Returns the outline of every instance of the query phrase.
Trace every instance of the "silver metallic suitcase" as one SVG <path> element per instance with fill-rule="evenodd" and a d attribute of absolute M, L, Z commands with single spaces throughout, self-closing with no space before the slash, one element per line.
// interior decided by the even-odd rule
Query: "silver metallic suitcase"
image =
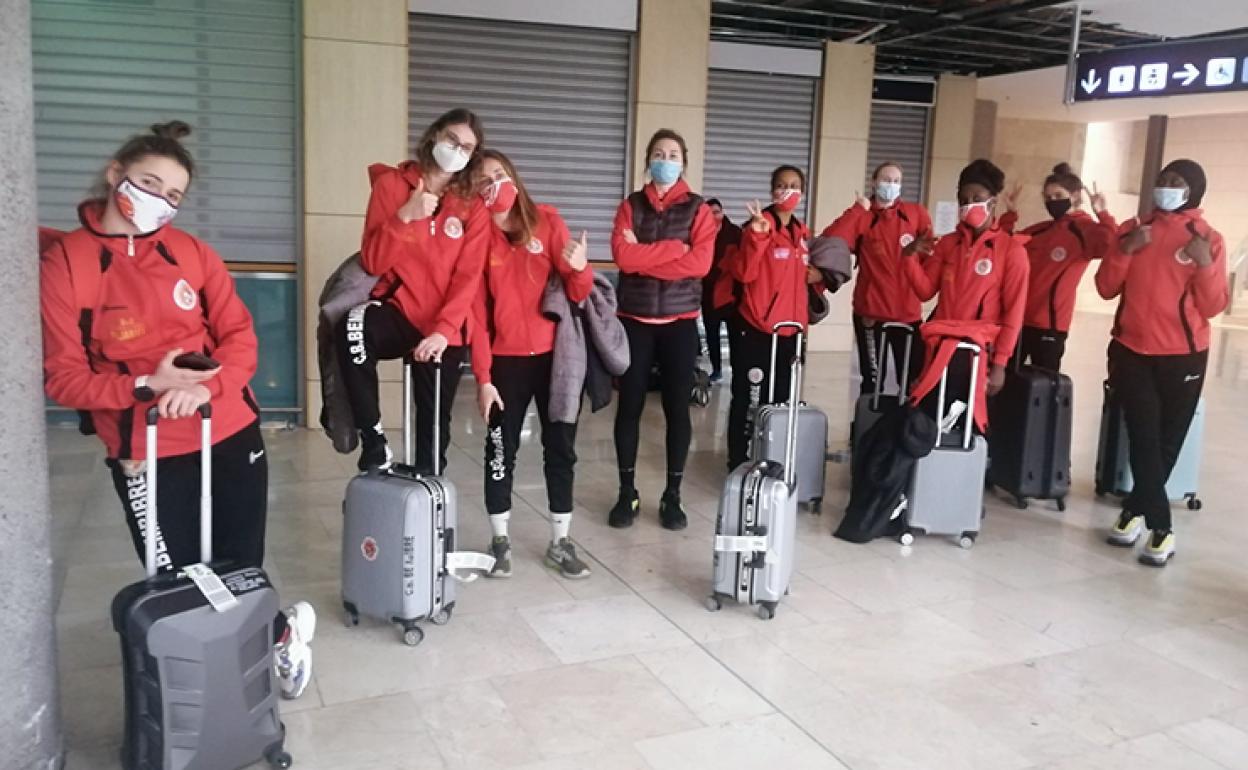
<path fill-rule="evenodd" d="M 908 324 L 893 322 L 884 322 L 882 326 L 882 344 L 878 350 L 868 350 L 870 360 L 874 361 L 874 392 L 857 397 L 855 404 L 855 410 L 851 427 L 851 449 L 862 435 L 876 423 L 884 410 L 904 403 L 908 392 L 910 363 L 914 333 L 913 327 Z M 889 339 L 889 331 L 899 331 L 905 338 L 902 372 L 899 379 L 897 395 L 884 395 L 883 390 L 883 381 L 887 375 Z M 869 345 L 873 346 L 874 336 L 869 330 L 865 336 Z"/>
<path fill-rule="evenodd" d="M 972 357 L 970 384 L 960 437 L 955 435 L 951 443 L 948 431 L 939 428 L 936 446 L 931 453 L 916 462 L 905 514 L 906 527 L 900 538 L 903 545 L 911 545 L 916 533 L 955 536 L 962 548 L 972 548 L 978 535 L 983 517 L 984 483 L 987 465 L 987 441 L 974 433 L 975 398 L 979 366 L 980 346 L 964 342 L 958 344 L 958 350 L 971 352 Z M 948 372 L 947 368 L 942 374 L 938 395 L 937 426 L 945 426 L 945 401 Z"/>
<path fill-rule="evenodd" d="M 800 390 L 801 362 L 800 355 L 794 357 L 787 424 L 799 429 L 787 431 L 784 461 L 760 460 L 743 463 L 729 474 L 720 499 L 714 544 L 712 592 L 705 602 L 710 611 L 720 610 L 724 599 L 757 605 L 760 618 L 771 619 L 779 602 L 787 592 L 794 568 L 798 498 L 793 469 L 801 423 L 797 415 L 797 394 Z"/>
<path fill-rule="evenodd" d="M 809 505 L 811 512 L 820 513 L 825 488 L 827 450 L 828 420 L 826 414 L 820 409 L 800 401 L 801 388 L 789 400 L 798 399 L 797 419 L 799 428 L 794 471 L 796 475 L 798 503 Z M 750 458 L 754 460 L 765 459 L 780 463 L 784 461 L 790 409 L 788 405 L 775 403 L 775 377 L 779 329 L 789 327 L 798 329 L 798 355 L 804 357 L 802 325 L 796 322 L 781 322 L 774 327 L 772 338 L 768 403 L 757 408 L 753 422 Z"/>
<path fill-rule="evenodd" d="M 200 516 L 201 520 L 201 562 L 174 573 L 157 574 L 156 527 L 148 526 L 145 533 L 145 580 L 123 588 L 112 603 L 112 621 L 121 641 L 125 695 L 125 722 L 121 763 L 128 770 L 235 770 L 264 759 L 277 768 L 290 767 L 292 760 L 283 747 L 285 730 L 280 720 L 274 660 L 273 623 L 280 606 L 276 592 L 262 568 L 220 566 L 220 575 L 212 570 L 212 476 L 211 407 L 200 407 L 202 419 Z M 153 406 L 147 412 L 146 498 L 148 523 L 157 521 L 157 409 Z"/>
<path fill-rule="evenodd" d="M 405 461 L 386 471 L 364 473 L 349 481 L 343 505 L 344 518 L 342 548 L 342 598 L 347 626 L 357 626 L 361 615 L 403 626 L 402 641 L 412 647 L 423 641 L 424 633 L 417 623 L 426 619 L 439 626 L 450 621 L 456 601 L 456 570 L 490 569 L 494 559 L 486 554 L 456 552 L 457 498 L 455 486 L 440 474 L 439 420 L 434 417 L 434 474 L 418 474 L 413 467 L 411 364 L 404 362 L 403 426 Z M 441 367 L 435 364 L 434 415 L 440 414 Z"/>

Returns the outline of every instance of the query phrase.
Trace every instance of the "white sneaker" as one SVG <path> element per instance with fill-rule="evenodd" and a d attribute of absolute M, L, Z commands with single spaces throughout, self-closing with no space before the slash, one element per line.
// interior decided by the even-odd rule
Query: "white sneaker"
<path fill-rule="evenodd" d="M 312 652 L 310 646 L 315 631 L 316 615 L 314 608 L 307 602 L 300 601 L 283 610 L 287 618 L 287 631 L 275 646 L 275 667 L 283 698 L 294 699 L 301 696 L 311 679 L 312 667 Z"/>

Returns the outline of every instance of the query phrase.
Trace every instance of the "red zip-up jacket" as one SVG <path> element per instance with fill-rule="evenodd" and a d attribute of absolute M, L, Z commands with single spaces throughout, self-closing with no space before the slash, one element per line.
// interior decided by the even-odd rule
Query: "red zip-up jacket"
<path fill-rule="evenodd" d="M 1023 230 L 1022 234 L 1030 238 L 1026 245 L 1030 265 L 1028 297 L 1024 321 L 1025 326 L 1041 329 L 1068 332 L 1073 318 L 1078 286 L 1091 261 L 1106 256 L 1115 237 L 1117 225 L 1110 212 L 1100 212 L 1095 219 L 1082 211 L 1073 211 L 1058 219 L 1039 222 Z M 1000 218 L 1000 228 L 1012 233 L 1018 219 L 1017 212 L 1009 212 Z"/>
<path fill-rule="evenodd" d="M 902 263 L 902 249 L 921 234 L 932 232 L 932 223 L 927 210 L 919 204 L 897 200 L 891 207 L 881 207 L 873 200 L 869 211 L 854 203 L 821 233 L 822 237 L 838 237 L 844 240 L 857 257 L 858 274 L 853 297 L 853 311 L 860 316 L 878 321 L 912 323 L 921 318 L 921 303 L 906 278 Z"/>
<path fill-rule="evenodd" d="M 478 383 L 485 384 L 492 382 L 491 369 L 493 356 L 535 356 L 553 351 L 557 323 L 541 313 L 542 298 L 551 276 L 558 273 L 571 303 L 580 303 L 589 296 L 593 285 L 593 271 L 588 265 L 581 271 L 573 270 L 561 254 L 570 237 L 567 225 L 553 206 L 538 204 L 539 220 L 533 239 L 526 245 L 512 245 L 505 233 L 491 222 L 486 268 L 474 302 L 471 343 L 472 367 Z"/>
<path fill-rule="evenodd" d="M 772 226 L 768 233 L 759 233 L 747 224 L 742 230 L 739 252 L 725 262 L 724 269 L 742 285 L 742 296 L 737 308 L 741 317 L 756 330 L 770 335 L 776 323 L 794 320 L 807 326 L 809 319 L 809 302 L 806 280 L 809 261 L 808 241 L 809 231 L 806 225 L 794 216 L 787 227 L 782 226 L 773 207 L 769 207 L 762 212 Z M 792 327 L 780 331 L 782 336 L 791 336 L 797 333 Z"/>
<path fill-rule="evenodd" d="M 632 205 L 626 198 L 619 206 L 614 220 L 611 241 L 613 258 L 620 271 L 639 274 L 663 280 L 674 280 L 705 277 L 711 268 L 718 229 L 713 215 L 707 205 L 700 206 L 692 223 L 688 251 L 684 242 L 676 240 L 667 240 L 646 244 L 634 244 L 626 241 L 622 233 L 633 228 Z M 692 193 L 684 178 L 677 181 L 661 199 L 653 182 L 647 183 L 642 190 L 651 206 L 658 212 L 683 201 Z M 646 323 L 665 323 L 680 319 L 697 318 L 701 311 L 695 310 L 688 313 L 668 318 L 635 318 Z"/>
<path fill-rule="evenodd" d="M 1095 276 L 1098 291 L 1104 299 L 1120 298 L 1113 333 L 1114 338 L 1134 352 L 1145 355 L 1181 355 L 1207 350 L 1210 344 L 1210 319 L 1224 311 L 1229 301 L 1225 245 L 1222 235 L 1208 226 L 1199 208 L 1176 212 L 1156 211 L 1141 221 L 1151 226 L 1150 243 L 1131 256 L 1119 250 L 1118 238 L 1114 238 L 1110 254 L 1102 263 Z M 1210 240 L 1213 260 L 1208 267 L 1198 267 L 1183 251 L 1196 232 Z M 1133 218 L 1119 228 L 1119 238 L 1134 229 L 1140 222 Z"/>
<path fill-rule="evenodd" d="M 360 262 L 366 272 L 382 277 L 372 296 L 388 297 L 423 336 L 441 333 L 453 347 L 465 343 L 462 332 L 471 309 L 484 264 L 489 222 L 483 203 L 475 196 L 468 200 L 453 193 L 444 194 L 435 215 L 405 224 L 396 216 L 422 178 L 419 164 L 409 160 L 396 168 L 377 163 L 368 168 L 373 189 L 367 210 Z"/>
<path fill-rule="evenodd" d="M 1004 366 L 1015 350 L 1024 315 L 1029 269 L 1024 236 L 1011 235 L 994 226 L 987 229 L 977 239 L 969 226 L 960 224 L 955 231 L 939 240 L 932 255 L 921 261 L 916 255 L 908 257 L 903 264 L 914 291 L 923 302 L 939 294 L 938 305 L 929 320 L 950 321 L 982 321 L 999 324 L 1001 328 L 993 344 L 991 363 Z"/>
<path fill-rule="evenodd" d="M 41 311 L 43 327 L 45 389 L 49 397 L 67 408 L 91 411 L 96 429 L 111 458 L 140 459 L 145 458 L 145 410 L 156 402 L 138 402 L 134 395 L 136 377 L 153 374 L 159 361 L 173 348 L 205 352 L 222 365 L 219 374 L 204 383 L 211 395 L 214 444 L 224 440 L 257 420 L 259 409 L 247 385 L 256 370 L 257 342 L 249 312 L 237 294 L 227 268 L 212 248 L 186 233 L 168 225 L 148 235 L 129 237 L 102 234 L 100 226 L 102 203 L 87 202 L 78 209 L 83 227 L 60 238 L 41 257 Z M 200 450 L 200 417 L 161 421 L 159 457 L 187 454 Z M 77 306 L 75 282 L 94 281 L 99 292 L 90 308 Z"/>

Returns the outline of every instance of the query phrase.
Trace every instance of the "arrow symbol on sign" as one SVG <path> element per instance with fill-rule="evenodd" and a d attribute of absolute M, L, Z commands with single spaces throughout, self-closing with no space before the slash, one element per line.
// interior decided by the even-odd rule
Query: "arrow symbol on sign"
<path fill-rule="evenodd" d="M 1103 81 L 1096 77 L 1096 69 L 1091 69 L 1085 78 L 1081 81 L 1081 85 L 1087 94 L 1091 94 L 1097 90 Z"/>
<path fill-rule="evenodd" d="M 1186 87 L 1191 85 L 1200 75 L 1200 70 L 1195 67 L 1192 63 L 1189 62 L 1184 64 L 1184 70 L 1175 72 L 1172 76 L 1173 79 L 1183 79 L 1182 86 Z"/>

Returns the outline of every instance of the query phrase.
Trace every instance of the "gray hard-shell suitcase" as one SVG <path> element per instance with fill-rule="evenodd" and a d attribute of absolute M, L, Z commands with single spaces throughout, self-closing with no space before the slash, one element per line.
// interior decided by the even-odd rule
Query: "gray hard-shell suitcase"
<path fill-rule="evenodd" d="M 878 350 L 868 350 L 868 358 L 874 362 L 874 393 L 860 395 L 855 402 L 855 410 L 851 427 L 851 450 L 861 436 L 875 424 L 886 409 L 899 407 L 905 401 L 908 392 L 910 360 L 914 339 L 914 328 L 909 324 L 885 321 L 882 325 L 882 344 Z M 883 382 L 887 375 L 888 355 L 890 331 L 898 331 L 905 338 L 903 364 L 898 383 L 898 393 L 894 395 L 884 395 Z M 874 336 L 869 330 L 865 336 L 869 346 L 874 342 Z"/>
<path fill-rule="evenodd" d="M 457 553 L 454 546 L 457 521 L 457 496 L 455 486 L 439 472 L 440 421 L 434 418 L 433 443 L 434 471 L 432 475 L 417 474 L 413 466 L 411 363 L 404 361 L 403 424 L 405 463 L 392 466 L 388 471 L 362 473 L 349 481 L 343 505 L 342 596 L 346 624 L 356 626 L 361 615 L 402 625 L 404 643 L 415 647 L 425 636 L 418 623 L 424 619 L 441 626 L 451 619 L 456 599 L 456 571 L 460 569 L 490 569 L 494 558 L 480 553 Z M 440 414 L 441 367 L 435 363 L 434 415 Z"/>
<path fill-rule="evenodd" d="M 972 356 L 970 383 L 960 438 L 956 436 L 949 440 L 950 433 L 944 430 L 945 416 L 945 403 L 948 368 L 943 372 L 939 388 L 937 414 L 937 443 L 931 453 L 916 462 L 905 514 L 906 526 L 899 539 L 906 545 L 913 543 L 915 533 L 956 536 L 962 548 L 971 548 L 978 536 L 983 516 L 984 483 L 987 465 L 987 443 L 982 436 L 975 436 L 974 420 L 980 349 L 978 345 L 962 342 L 957 349 L 968 351 Z"/>
<path fill-rule="evenodd" d="M 1108 494 L 1123 496 L 1129 495 L 1134 485 L 1129 459 L 1129 442 L 1121 408 L 1107 380 L 1104 384 L 1104 398 L 1096 464 L 1095 492 L 1099 497 Z M 1202 455 L 1205 418 L 1205 402 L 1202 396 L 1198 403 L 1180 452 L 1166 484 L 1167 497 L 1172 501 L 1184 501 L 1189 510 L 1199 510 L 1204 506 L 1199 496 L 1199 478 Z"/>
<path fill-rule="evenodd" d="M 828 420 L 826 414 L 820 409 L 800 401 L 801 388 L 791 392 L 789 400 L 798 399 L 797 419 L 799 428 L 794 471 L 796 475 L 798 502 L 809 505 L 811 512 L 820 513 L 825 489 L 827 450 Z M 786 440 L 790 410 L 788 404 L 775 404 L 775 377 L 779 329 L 789 327 L 798 329 L 798 357 L 804 357 L 802 325 L 796 322 L 781 322 L 773 328 L 771 352 L 768 403 L 757 408 L 753 422 L 750 458 L 754 460 L 765 459 L 781 464 L 786 456 Z"/>
<path fill-rule="evenodd" d="M 793 360 L 787 425 L 797 427 L 786 434 L 784 460 L 780 462 L 765 459 L 743 463 L 729 474 L 719 501 L 713 559 L 712 593 L 705 602 L 710 611 L 719 611 L 725 598 L 758 606 L 759 617 L 766 619 L 774 617 L 777 605 L 787 592 L 794 568 L 798 498 L 794 467 L 801 422 L 797 415 L 797 395 L 800 390 L 801 360 L 799 353 Z"/>
<path fill-rule="evenodd" d="M 283 769 L 293 762 L 284 749 L 284 728 L 280 720 L 274 660 L 273 623 L 279 609 L 278 595 L 262 568 L 215 565 L 220 574 L 212 572 L 212 529 L 211 407 L 202 405 L 201 528 L 201 563 L 175 573 L 157 574 L 155 527 L 148 526 L 145 533 L 145 580 L 123 588 L 112 601 L 112 620 L 121 642 L 126 707 L 121 762 L 125 770 L 236 770 L 262 760 Z M 147 522 L 156 522 L 157 456 L 157 408 L 147 411 L 146 500 Z M 186 574 L 193 570 L 207 576 L 203 589 Z M 212 587 L 218 576 L 223 586 Z"/>

